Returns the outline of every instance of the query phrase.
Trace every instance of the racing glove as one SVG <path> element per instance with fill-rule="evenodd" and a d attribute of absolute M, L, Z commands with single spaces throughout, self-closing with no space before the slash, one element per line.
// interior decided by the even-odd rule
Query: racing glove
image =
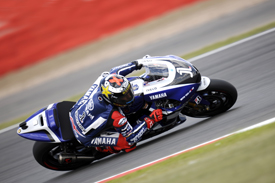
<path fill-rule="evenodd" d="M 137 70 L 139 70 L 144 66 L 141 64 L 137 61 L 133 61 L 132 64 L 135 64 Z"/>
<path fill-rule="evenodd" d="M 155 123 L 161 121 L 163 118 L 162 111 L 161 109 L 157 109 L 153 111 L 149 116 L 150 117 L 145 117 L 144 120 L 147 124 L 147 128 L 150 129 L 154 124 Z"/>

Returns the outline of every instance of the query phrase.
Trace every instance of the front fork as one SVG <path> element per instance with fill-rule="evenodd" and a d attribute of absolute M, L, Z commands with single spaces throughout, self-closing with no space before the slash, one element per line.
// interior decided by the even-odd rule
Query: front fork
<path fill-rule="evenodd" d="M 189 101 L 187 105 L 188 105 L 196 110 L 196 109 L 199 110 L 204 110 L 202 109 L 209 110 L 210 108 L 210 102 L 204 99 L 204 98 L 200 93 L 196 92 Z M 211 79 L 205 76 L 202 76 L 201 79 L 201 83 L 197 91 L 202 91 L 204 90 L 210 85 Z"/>
<path fill-rule="evenodd" d="M 204 99 L 203 96 L 202 97 L 199 93 L 195 93 L 191 99 L 189 101 L 187 105 L 187 106 L 191 107 L 196 110 L 207 110 L 207 112 L 210 108 L 209 105 L 210 107 L 210 102 Z"/>

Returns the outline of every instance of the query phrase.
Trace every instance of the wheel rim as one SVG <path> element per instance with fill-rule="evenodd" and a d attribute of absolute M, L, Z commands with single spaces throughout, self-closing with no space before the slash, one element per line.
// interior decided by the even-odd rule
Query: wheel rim
<path fill-rule="evenodd" d="M 209 102 L 210 103 L 209 108 L 210 109 L 206 111 L 208 112 L 212 112 L 217 110 L 221 110 L 221 108 L 223 109 L 228 103 L 230 97 L 225 93 L 220 91 L 209 91 L 207 92 L 202 94 L 203 98 Z"/>
<path fill-rule="evenodd" d="M 207 105 L 198 105 L 199 107 L 194 106 L 197 104 L 190 105 L 190 103 L 188 108 L 188 106 L 183 110 L 183 114 L 185 114 L 189 116 L 200 117 L 208 117 L 213 116 L 225 111 L 229 108 L 230 108 L 231 100 L 232 99 L 231 96 L 221 91 L 212 90 L 208 91 L 205 91 L 199 94 L 203 97 L 203 99 L 209 102 L 211 104 Z"/>
<path fill-rule="evenodd" d="M 55 146 L 57 147 L 52 148 L 46 155 L 44 158 L 44 164 L 45 162 L 46 166 L 50 167 L 49 166 L 52 168 L 58 169 L 57 167 L 61 166 L 61 164 L 59 164 L 58 159 L 58 154 L 59 154 L 61 150 L 60 146 Z"/>

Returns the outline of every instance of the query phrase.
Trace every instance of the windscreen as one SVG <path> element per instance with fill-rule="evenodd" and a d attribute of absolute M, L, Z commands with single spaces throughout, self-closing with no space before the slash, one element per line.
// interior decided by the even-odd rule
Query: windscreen
<path fill-rule="evenodd" d="M 167 78 L 169 76 L 169 72 L 166 64 L 163 64 L 159 63 L 157 64 L 150 64 L 146 66 L 146 69 L 147 81 L 152 81 L 157 80 L 163 78 Z"/>

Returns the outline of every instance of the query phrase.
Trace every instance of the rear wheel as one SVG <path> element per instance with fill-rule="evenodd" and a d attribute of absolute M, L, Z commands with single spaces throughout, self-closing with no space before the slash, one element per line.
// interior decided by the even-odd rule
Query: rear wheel
<path fill-rule="evenodd" d="M 193 117 L 209 117 L 220 114 L 221 113 L 226 111 L 232 107 L 235 103 L 237 99 L 238 94 L 236 88 L 231 84 L 225 81 L 216 79 L 211 79 L 210 85 L 204 90 L 198 92 L 202 98 L 210 103 L 211 104 L 207 106 L 203 105 L 197 105 L 194 103 L 188 103 L 182 111 L 183 114 Z"/>
<path fill-rule="evenodd" d="M 58 160 L 58 156 L 62 151 L 60 145 L 62 144 L 58 143 L 51 143 L 39 142 L 35 142 L 34 146 L 33 147 L 33 153 L 34 157 L 39 164 L 46 168 L 58 171 L 62 171 L 73 170 L 82 166 L 90 164 L 92 162 L 79 162 L 67 164 L 60 164 Z"/>

